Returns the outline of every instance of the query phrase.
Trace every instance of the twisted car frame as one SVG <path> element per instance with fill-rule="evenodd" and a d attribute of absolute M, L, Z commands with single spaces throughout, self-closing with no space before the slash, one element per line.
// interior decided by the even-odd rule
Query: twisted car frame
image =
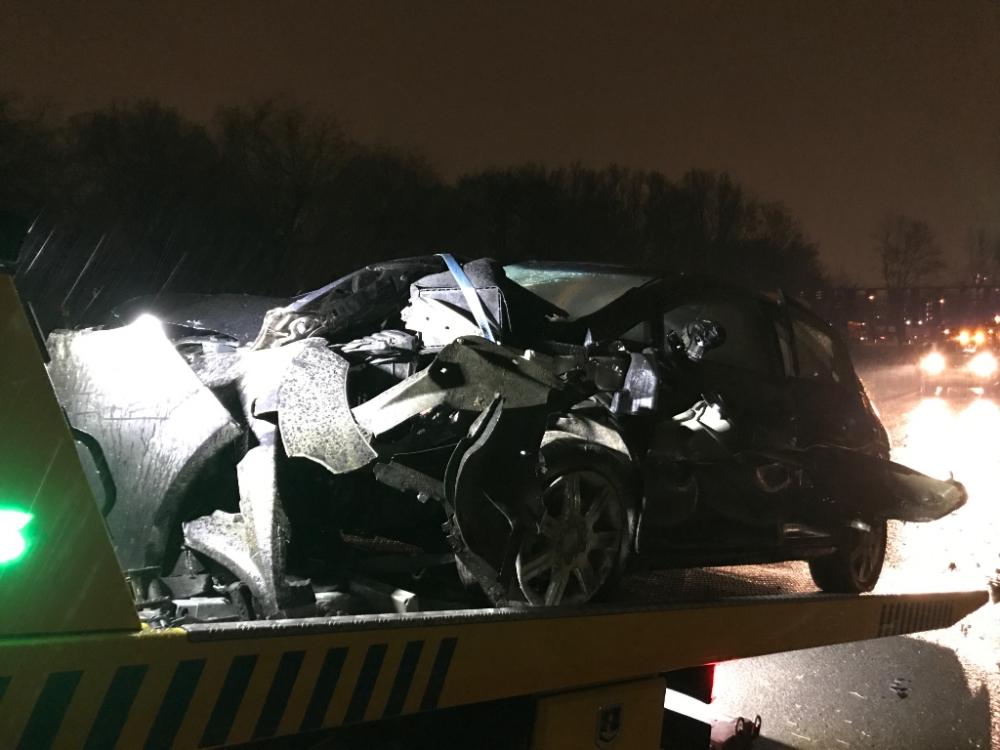
<path fill-rule="evenodd" d="M 144 619 L 153 624 L 463 607 L 579 605 L 608 593 L 629 566 L 660 568 L 808 560 L 814 580 L 825 591 L 863 592 L 876 585 L 886 550 L 886 520 L 931 521 L 955 510 L 967 500 L 961 483 L 934 479 L 889 461 L 889 443 L 837 333 L 803 306 L 781 295 L 767 296 L 706 278 L 585 264 L 464 262 L 444 254 L 373 264 L 318 290 L 292 299 L 182 295 L 133 301 L 108 328 L 53 332 L 47 340 L 50 376 L 77 438 L 78 450 Z"/>

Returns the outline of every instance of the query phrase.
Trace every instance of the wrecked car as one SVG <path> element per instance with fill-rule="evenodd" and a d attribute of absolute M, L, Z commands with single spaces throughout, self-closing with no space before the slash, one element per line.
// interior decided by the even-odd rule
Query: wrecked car
<path fill-rule="evenodd" d="M 940 481 L 889 461 L 889 440 L 853 369 L 843 341 L 829 326 L 792 299 L 757 294 L 710 279 L 579 264 L 463 262 L 443 254 L 373 264 L 313 292 L 289 299 L 186 295 L 133 301 L 121 309 L 113 327 L 51 333 L 49 374 L 76 436 L 78 451 L 140 609 L 148 622 L 161 624 L 469 607 L 580 604 L 607 594 L 628 567 L 661 568 L 808 560 L 814 580 L 826 592 L 864 592 L 876 585 L 886 551 L 886 520 L 933 521 L 963 505 L 967 496 L 960 482 Z"/>

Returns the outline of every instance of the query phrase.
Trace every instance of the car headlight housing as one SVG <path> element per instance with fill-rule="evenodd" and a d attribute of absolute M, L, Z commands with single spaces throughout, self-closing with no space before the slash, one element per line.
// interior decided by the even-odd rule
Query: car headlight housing
<path fill-rule="evenodd" d="M 973 373 L 979 377 L 986 378 L 992 375 L 997 371 L 998 365 L 996 357 L 987 352 L 982 352 L 974 357 L 970 362 L 968 366 Z"/>
<path fill-rule="evenodd" d="M 936 375 L 942 372 L 945 367 L 945 360 L 943 356 L 935 351 L 923 358 L 920 364 L 921 369 L 928 374 L 932 375 Z M 996 365 L 994 360 L 994 370 Z"/>

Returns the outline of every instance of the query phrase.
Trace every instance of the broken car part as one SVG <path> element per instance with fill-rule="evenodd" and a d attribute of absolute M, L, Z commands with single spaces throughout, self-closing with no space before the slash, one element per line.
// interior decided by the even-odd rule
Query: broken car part
<path fill-rule="evenodd" d="M 259 446 L 248 452 L 237 467 L 240 490 L 240 513 L 234 514 L 219 511 L 183 524 L 185 546 L 214 560 L 249 587 L 254 599 L 267 618 L 305 616 L 315 611 L 315 598 L 308 581 L 290 581 L 286 576 L 287 543 L 291 532 L 278 496 L 275 472 L 275 447 Z"/>
<path fill-rule="evenodd" d="M 232 449 L 242 430 L 176 351 L 155 319 L 147 316 L 128 326 L 114 330 L 54 331 L 47 344 L 52 356 L 48 374 L 72 427 L 98 443 L 116 489 L 114 506 L 108 509 L 106 520 L 123 569 L 127 570 L 163 565 L 168 555 L 179 553 L 179 525 L 182 514 L 203 499 L 190 496 L 200 477 Z"/>
<path fill-rule="evenodd" d="M 300 353 L 291 360 L 279 390 L 278 423 L 286 453 L 291 456 L 301 456 L 316 461 L 335 474 L 342 474 L 362 468 L 372 462 L 377 455 L 353 418 L 347 399 L 347 361 L 327 347 L 322 340 L 310 340 Z"/>

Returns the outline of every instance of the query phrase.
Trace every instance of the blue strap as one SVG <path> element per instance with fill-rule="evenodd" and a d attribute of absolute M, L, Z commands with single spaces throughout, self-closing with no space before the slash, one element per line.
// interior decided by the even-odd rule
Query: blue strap
<path fill-rule="evenodd" d="M 449 254 L 438 254 L 445 262 L 449 270 L 455 279 L 482 333 L 483 337 L 492 343 L 496 343 L 496 339 L 493 333 L 492 327 L 475 287 L 457 261 Z"/>

